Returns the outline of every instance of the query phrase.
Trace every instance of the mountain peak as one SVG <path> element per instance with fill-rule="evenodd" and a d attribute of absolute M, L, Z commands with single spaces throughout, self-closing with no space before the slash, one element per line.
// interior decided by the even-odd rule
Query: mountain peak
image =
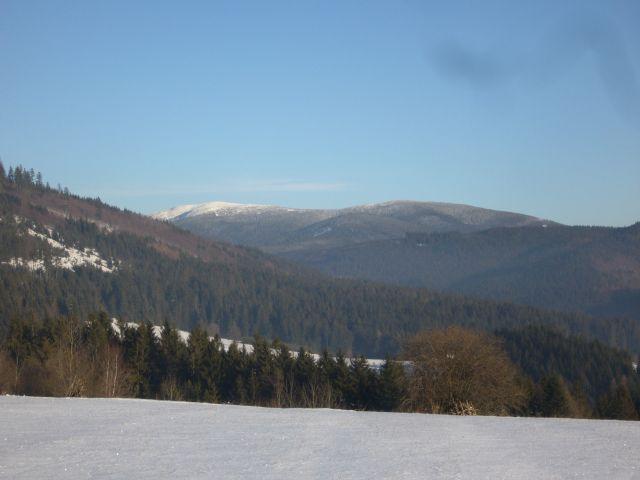
<path fill-rule="evenodd" d="M 237 244 L 267 249 L 272 253 L 276 251 L 296 250 L 310 244 L 326 247 L 372 241 L 404 238 L 407 232 L 467 232 L 499 227 L 533 226 L 549 223 L 538 218 L 511 212 L 500 211 L 461 204 L 404 200 L 394 200 L 339 209 L 297 209 L 271 205 L 241 204 L 217 201 L 177 207 L 155 214 L 153 218 L 171 221 L 184 228 L 208 237 Z"/>
<path fill-rule="evenodd" d="M 252 204 L 246 204 L 218 201 L 212 201 L 199 204 L 192 204 L 179 206 L 153 214 L 152 217 L 161 220 L 173 220 L 204 215 L 221 216 L 226 216 L 251 213 L 258 213 L 266 211 L 279 210 L 285 210 L 292 211 L 295 209 L 286 209 L 282 207 L 272 205 Z"/>

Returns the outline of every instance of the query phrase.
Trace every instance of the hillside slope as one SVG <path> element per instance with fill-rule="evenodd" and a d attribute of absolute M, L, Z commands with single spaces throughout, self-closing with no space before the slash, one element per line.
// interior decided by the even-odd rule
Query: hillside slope
<path fill-rule="evenodd" d="M 626 315 L 640 321 L 640 223 L 624 228 L 550 226 L 546 228 L 534 227 L 499 228 L 469 233 L 424 234 L 416 233 L 406 235 L 405 239 L 370 242 L 336 248 L 299 250 L 285 253 L 283 257 L 339 277 L 358 278 L 417 287 L 421 287 L 568 311 L 580 311 L 600 315 Z"/>
<path fill-rule="evenodd" d="M 336 210 L 295 210 L 276 207 L 222 204 L 215 202 L 161 213 L 159 217 L 171 221 L 204 237 L 225 239 L 236 244 L 256 246 L 267 252 L 336 277 L 363 279 L 391 284 L 425 288 L 567 311 L 577 311 L 604 316 L 625 315 L 640 321 L 640 223 L 626 228 L 569 227 L 518 214 L 488 210 L 463 205 L 411 202 L 395 202 Z"/>
<path fill-rule="evenodd" d="M 0 201 L 0 329 L 15 315 L 26 315 L 87 314 L 100 308 L 126 321 L 149 321 L 158 325 L 168 320 L 180 328 L 190 330 L 197 324 L 208 326 L 209 332 L 240 340 L 258 334 L 319 350 L 324 347 L 377 357 L 396 352 L 406 335 L 420 329 L 456 323 L 490 329 L 534 323 L 557 324 L 570 332 L 595 337 L 608 344 L 640 352 L 640 329 L 636 323 L 624 319 L 604 320 L 573 314 L 563 314 L 507 304 L 436 294 L 422 289 L 391 287 L 355 281 L 337 280 L 291 268 L 259 252 L 204 240 L 168 224 L 110 207 L 96 200 L 88 200 L 29 184 L 3 181 Z"/>

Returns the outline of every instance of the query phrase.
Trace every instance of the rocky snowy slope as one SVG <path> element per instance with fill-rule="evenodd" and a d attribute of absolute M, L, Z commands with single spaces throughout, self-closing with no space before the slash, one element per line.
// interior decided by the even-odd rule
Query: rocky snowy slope
<path fill-rule="evenodd" d="M 52 248 L 55 253 L 46 263 L 44 258 L 26 259 L 19 257 L 13 257 L 6 261 L 0 262 L 0 264 L 5 264 L 17 268 L 25 268 L 32 271 L 44 271 L 47 267 L 47 263 L 54 268 L 75 271 L 76 268 L 83 267 L 91 267 L 99 270 L 105 273 L 113 273 L 117 268 L 117 262 L 113 259 L 107 260 L 101 257 L 99 252 L 92 248 L 77 248 L 67 245 L 58 236 L 58 239 L 53 238 L 55 231 L 50 227 L 46 227 L 46 234 L 38 232 L 30 228 L 25 229 L 27 235 L 44 241 Z M 25 220 L 17 217 L 16 222 L 22 222 Z"/>
<path fill-rule="evenodd" d="M 474 479 L 636 479 L 640 474 L 640 458 L 637 454 L 640 430 L 635 422 L 580 420 L 445 416 L 306 409 L 270 409 L 238 406 L 121 399 L 64 399 L 17 397 L 0 397 L 0 478 L 23 479 L 41 478 L 232 479 Z"/>

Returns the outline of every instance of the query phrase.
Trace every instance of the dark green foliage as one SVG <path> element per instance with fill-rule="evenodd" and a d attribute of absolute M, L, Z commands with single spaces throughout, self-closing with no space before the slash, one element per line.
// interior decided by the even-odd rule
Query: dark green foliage
<path fill-rule="evenodd" d="M 371 370 L 368 366 L 366 359 L 362 356 L 352 359 L 350 371 L 351 382 L 346 397 L 348 406 L 354 409 L 363 410 L 372 409 L 379 402 L 378 393 L 378 378 Z"/>
<path fill-rule="evenodd" d="M 406 377 L 405 370 L 400 363 L 392 361 L 388 356 L 381 369 L 380 373 L 378 391 L 378 401 L 383 410 L 394 411 L 399 409 L 401 405 L 401 401 L 405 396 L 405 391 L 407 382 Z"/>
<path fill-rule="evenodd" d="M 606 346 L 600 342 L 577 337 L 569 337 L 557 329 L 538 325 L 507 330 L 503 328 L 495 333 L 503 340 L 504 347 L 513 362 L 521 368 L 523 372 L 535 382 L 542 382 L 550 376 L 558 375 L 577 401 L 582 395 L 591 407 L 595 407 L 597 399 L 609 392 L 612 379 L 628 382 L 633 391 L 640 391 L 640 378 L 633 368 L 633 359 L 627 352 Z"/>
<path fill-rule="evenodd" d="M 563 417 L 570 416 L 572 412 L 571 397 L 561 378 L 557 375 L 553 375 L 548 377 L 543 378 L 537 386 L 530 402 L 530 408 L 533 415 L 548 417 Z"/>
<path fill-rule="evenodd" d="M 638 412 L 635 406 L 627 383 L 623 382 L 616 385 L 614 381 L 611 387 L 610 391 L 606 394 L 602 396 L 598 402 L 598 413 L 601 418 L 606 418 L 622 420 L 638 420 Z"/>
<path fill-rule="evenodd" d="M 133 328 L 129 328 L 125 330 L 125 337 L 133 337 L 129 340 L 125 340 L 126 344 L 130 345 L 130 349 L 125 349 L 125 356 L 129 360 L 132 367 L 133 376 L 132 380 L 133 386 L 133 392 L 136 397 L 143 398 L 150 398 L 154 397 L 158 394 L 160 389 L 161 375 L 159 368 L 161 364 L 160 349 L 151 324 L 147 322 L 143 322 L 137 329 Z"/>
<path fill-rule="evenodd" d="M 16 166 L 15 168 L 11 167 L 7 176 L 5 176 L 4 168 L 0 161 L 0 181 L 4 180 L 5 178 L 10 182 L 20 187 L 29 187 L 44 190 L 46 185 L 43 182 L 41 172 L 35 172 L 34 169 L 27 169 L 20 165 Z"/>
<path fill-rule="evenodd" d="M 406 400 L 412 374 L 411 367 L 387 358 L 380 369 L 372 369 L 363 356 L 347 360 L 339 353 L 335 358 L 326 351 L 315 358 L 303 348 L 294 354 L 279 340 L 270 344 L 257 336 L 251 349 L 239 349 L 235 342 L 225 351 L 218 336 L 211 337 L 200 326 L 194 329 L 186 343 L 167 322 L 161 329 L 145 322 L 137 326 L 118 323 L 115 331 L 106 313 L 88 315 L 86 321 L 76 317 L 56 317 L 43 322 L 32 319 L 12 321 L 6 336 L 0 340 L 0 393 L 64 396 L 129 396 L 145 398 L 233 403 L 277 407 L 315 407 L 389 411 L 400 411 L 410 407 Z M 630 378 L 609 378 L 609 388 L 600 396 L 596 410 L 592 410 L 574 385 L 572 389 L 558 372 L 553 371 L 536 382 L 528 376 L 532 389 L 528 406 L 520 414 L 543 416 L 596 416 L 602 418 L 637 419 L 637 412 L 634 402 L 638 403 L 637 376 Z"/>
<path fill-rule="evenodd" d="M 426 288 L 565 311 L 579 311 L 601 316 L 628 316 L 640 321 L 640 222 L 624 228 L 549 225 L 546 229 L 538 225 L 506 228 L 493 228 L 477 232 L 407 233 L 406 238 L 366 241 L 350 245 L 328 246 L 312 244 L 280 253 L 284 258 L 341 278 L 355 278 L 401 285 Z"/>
<path fill-rule="evenodd" d="M 0 372 L 0 388 L 5 377 L 10 377 L 6 391 L 22 394 L 55 395 L 67 394 L 69 385 L 74 386 L 73 395 L 128 396 L 144 398 L 236 403 L 266 406 L 348 408 L 375 410 L 392 410 L 401 404 L 403 392 L 401 366 L 390 361 L 381 374 L 370 368 L 363 357 L 354 360 L 349 368 L 342 356 L 337 361 L 326 352 L 316 361 L 303 347 L 293 356 L 286 345 L 277 341 L 272 344 L 257 336 L 250 351 L 238 349 L 235 343 L 225 350 L 217 336 L 212 338 L 200 326 L 194 329 L 186 343 L 179 338 L 176 330 L 167 324 L 161 329 L 145 322 L 137 326 L 118 324 L 120 335 L 116 334 L 107 314 L 91 314 L 86 323 L 72 317 L 60 317 L 43 322 L 14 320 L 6 338 L 0 344 L 0 355 L 8 354 L 11 361 L 10 368 Z M 118 368 L 122 381 L 121 389 L 105 394 L 102 385 L 110 381 L 103 368 L 113 350 L 122 361 Z M 87 370 L 83 364 L 77 362 L 69 369 L 59 370 L 58 360 L 66 360 L 72 356 L 102 367 L 100 371 Z M 75 332 L 73 349 L 62 348 L 68 338 L 69 326 Z M 383 382 L 386 386 L 383 394 L 378 392 Z"/>

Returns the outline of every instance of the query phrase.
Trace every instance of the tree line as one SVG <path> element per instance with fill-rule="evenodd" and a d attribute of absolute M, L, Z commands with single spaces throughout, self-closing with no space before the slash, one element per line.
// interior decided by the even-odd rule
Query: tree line
<path fill-rule="evenodd" d="M 167 322 L 161 329 L 146 322 L 134 327 L 121 323 L 113 324 L 107 313 L 97 313 L 81 319 L 70 315 L 44 320 L 17 318 L 11 321 L 0 348 L 0 392 L 30 395 L 125 397 L 241 404 L 274 407 L 315 407 L 386 411 L 637 419 L 640 402 L 638 375 L 629 363 L 628 370 L 617 364 L 630 359 L 611 351 L 600 356 L 617 369 L 604 385 L 599 385 L 588 392 L 578 383 L 569 379 L 571 371 L 561 366 L 551 367 L 538 376 L 532 375 L 530 365 L 513 360 L 508 352 L 515 347 L 506 331 L 493 335 L 459 327 L 451 327 L 421 332 L 407 339 L 400 360 L 387 358 L 379 368 L 372 368 L 364 357 L 348 358 L 340 352 L 334 355 L 325 350 L 316 358 L 303 348 L 293 354 L 285 343 L 255 337 L 252 349 L 239 348 L 235 343 L 224 349 L 219 336 L 211 337 L 204 328 L 196 327 L 186 340 Z M 521 331 L 515 334 L 519 339 L 536 337 Z"/>

